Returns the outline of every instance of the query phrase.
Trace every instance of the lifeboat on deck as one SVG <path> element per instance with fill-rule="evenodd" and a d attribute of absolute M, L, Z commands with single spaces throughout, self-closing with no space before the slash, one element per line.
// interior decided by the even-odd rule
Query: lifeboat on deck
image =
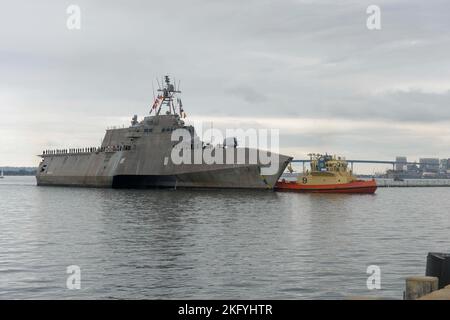
<path fill-rule="evenodd" d="M 283 179 L 277 182 L 275 186 L 276 191 L 310 192 L 315 193 L 345 193 L 372 194 L 377 190 L 376 180 L 358 180 L 348 168 L 348 165 L 344 158 L 328 155 L 314 154 L 310 154 L 311 169 L 298 176 L 297 181 L 287 181 Z"/>

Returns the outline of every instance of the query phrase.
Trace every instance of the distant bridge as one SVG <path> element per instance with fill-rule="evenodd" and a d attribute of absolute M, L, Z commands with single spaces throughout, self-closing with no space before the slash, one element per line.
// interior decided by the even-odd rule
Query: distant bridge
<path fill-rule="evenodd" d="M 351 164 L 351 168 L 353 171 L 353 164 L 356 163 L 377 164 L 389 164 L 393 166 L 393 170 L 395 168 L 395 164 L 400 164 L 407 165 L 412 164 L 416 165 L 420 165 L 420 163 L 416 162 L 404 162 L 398 161 L 392 160 L 394 161 L 382 160 L 345 160 L 346 162 Z M 298 160 L 293 160 L 290 162 L 295 163 L 302 163 L 303 165 L 312 161 L 309 159 L 296 159 Z"/>

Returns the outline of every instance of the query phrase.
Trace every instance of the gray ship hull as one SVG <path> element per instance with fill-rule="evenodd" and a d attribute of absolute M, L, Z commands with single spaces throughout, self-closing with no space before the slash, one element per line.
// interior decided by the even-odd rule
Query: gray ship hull
<path fill-rule="evenodd" d="M 228 164 L 218 165 L 214 164 L 184 165 L 177 167 L 160 165 L 161 170 L 141 170 L 141 172 L 130 172 L 134 164 L 130 164 L 124 169 L 124 162 L 121 163 L 121 159 L 126 159 L 126 155 L 121 152 L 111 155 L 99 154 L 71 155 L 60 155 L 46 158 L 40 165 L 36 178 L 38 186 L 67 186 L 90 187 L 121 188 L 225 188 L 239 188 L 272 189 L 291 159 L 290 157 L 280 155 L 278 168 L 275 174 L 269 175 L 261 175 L 261 169 L 265 166 L 257 164 Z M 138 163 L 133 161 L 128 161 L 134 163 L 137 168 Z M 41 171 L 45 164 L 46 171 Z"/>
<path fill-rule="evenodd" d="M 129 128 L 111 129 L 106 131 L 101 147 L 80 149 L 48 150 L 41 155 L 42 159 L 37 171 L 36 179 L 39 186 L 70 186 L 120 188 L 150 188 L 154 187 L 183 188 L 239 188 L 272 189 L 292 158 L 287 156 L 254 149 L 223 146 L 212 147 L 200 141 L 192 126 L 186 126 L 178 115 L 170 114 L 147 117 L 139 123 L 135 122 Z M 174 140 L 173 134 L 178 132 L 179 128 L 189 133 L 188 141 Z M 183 153 L 189 156 L 180 163 L 174 158 L 174 153 L 181 144 Z M 204 157 L 204 153 L 215 157 L 213 162 Z M 269 174 L 265 169 L 270 166 L 272 169 Z M 271 159 L 271 164 L 267 164 L 267 158 Z"/>

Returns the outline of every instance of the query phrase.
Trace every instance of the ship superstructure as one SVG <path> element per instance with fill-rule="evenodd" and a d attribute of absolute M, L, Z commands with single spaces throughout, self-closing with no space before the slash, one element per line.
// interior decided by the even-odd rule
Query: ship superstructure
<path fill-rule="evenodd" d="M 198 137 L 193 126 L 187 125 L 184 120 L 186 116 L 181 99 L 177 95 L 182 92 L 171 81 L 167 75 L 159 88 L 148 116 L 139 122 L 137 115 L 133 116 L 130 127 L 108 129 L 100 147 L 46 150 L 40 155 L 41 159 L 36 177 L 38 185 L 83 186 L 94 187 L 133 188 L 162 187 L 239 188 L 251 188 L 272 189 L 292 157 L 269 153 L 272 157 L 276 156 L 276 170 L 271 174 L 264 174 L 262 169 L 268 166 L 258 158 L 257 162 L 252 162 L 252 149 L 246 148 L 219 146 L 206 146 Z M 192 151 L 192 161 L 196 151 L 201 151 L 208 147 L 213 154 L 220 152 L 224 160 L 223 162 L 210 164 L 201 158 L 201 162 L 175 163 L 172 158 L 172 152 L 177 143 L 172 140 L 172 133 L 178 129 L 183 129 L 190 134 L 189 147 Z M 235 148 L 240 150 L 245 156 L 243 161 L 238 161 Z M 229 161 L 231 153 L 233 161 Z"/>

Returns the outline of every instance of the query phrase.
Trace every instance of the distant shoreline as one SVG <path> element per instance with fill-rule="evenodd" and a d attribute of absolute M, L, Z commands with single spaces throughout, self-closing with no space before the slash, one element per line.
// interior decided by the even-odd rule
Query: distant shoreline
<path fill-rule="evenodd" d="M 4 176 L 32 176 L 36 175 L 36 172 L 37 168 L 35 167 L 0 167 L 0 170 L 4 170 L 3 171 Z"/>

